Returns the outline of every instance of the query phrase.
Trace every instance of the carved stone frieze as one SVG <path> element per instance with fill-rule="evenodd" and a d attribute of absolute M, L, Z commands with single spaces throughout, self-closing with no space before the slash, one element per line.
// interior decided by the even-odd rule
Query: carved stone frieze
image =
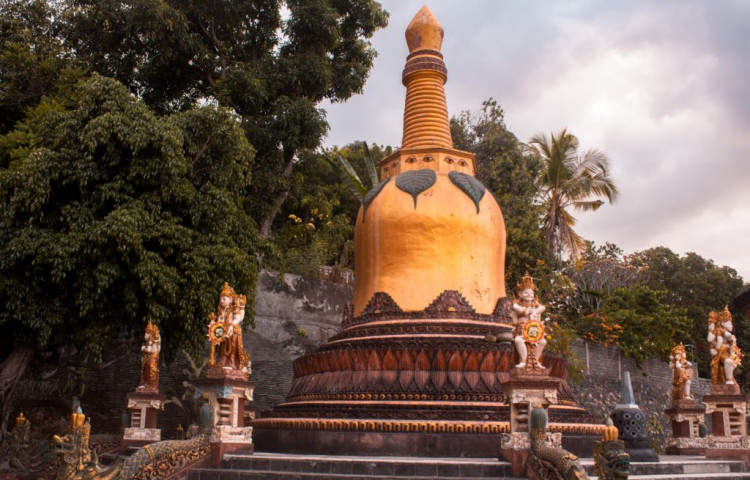
<path fill-rule="evenodd" d="M 236 427 L 221 425 L 217 426 L 214 426 L 211 432 L 210 439 L 209 438 L 210 443 L 239 443 L 252 444 L 252 433 L 253 427 Z"/>
<path fill-rule="evenodd" d="M 123 435 L 123 440 L 130 440 L 145 441 L 156 442 L 161 440 L 161 430 L 156 428 L 125 428 Z"/>
<path fill-rule="evenodd" d="M 671 437 L 667 439 L 667 447 L 672 447 L 680 449 L 700 449 L 709 447 L 711 443 L 711 437 L 703 437 L 705 438 L 697 437 Z"/>
<path fill-rule="evenodd" d="M 493 316 L 497 317 L 498 321 L 502 323 L 512 324 L 512 308 L 513 302 L 507 297 L 499 298 L 493 311 Z"/>
<path fill-rule="evenodd" d="M 531 446 L 531 440 L 528 432 L 516 432 L 512 433 L 508 432 L 509 433 L 503 433 L 500 437 L 500 448 L 510 450 L 530 450 Z"/>
<path fill-rule="evenodd" d="M 718 403 L 713 401 L 706 401 L 706 413 L 708 414 L 712 413 L 716 411 L 721 411 L 730 410 L 743 415 L 747 414 L 747 403 L 743 400 L 739 401 L 721 402 L 721 408 Z"/>
<path fill-rule="evenodd" d="M 376 292 L 365 307 L 361 314 L 342 323 L 343 329 L 372 322 L 377 322 L 391 320 L 403 320 L 448 319 L 453 318 L 480 321 L 495 324 L 501 324 L 510 326 L 511 322 L 510 306 L 512 302 L 506 298 L 499 299 L 492 314 L 478 314 L 467 300 L 458 291 L 445 290 L 422 311 L 405 311 L 395 302 L 391 296 L 384 292 Z"/>
<path fill-rule="evenodd" d="M 128 398 L 127 407 L 129 409 L 151 408 L 158 410 L 163 409 L 164 403 L 162 400 L 154 399 L 146 399 L 132 398 Z"/>

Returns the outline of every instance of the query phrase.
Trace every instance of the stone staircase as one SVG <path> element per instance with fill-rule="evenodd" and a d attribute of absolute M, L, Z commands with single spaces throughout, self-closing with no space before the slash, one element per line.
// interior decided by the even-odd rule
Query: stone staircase
<path fill-rule="evenodd" d="M 434 458 L 334 456 L 279 454 L 259 452 L 252 455 L 226 455 L 221 469 L 199 468 L 190 470 L 188 480 L 336 480 L 410 479 L 415 480 L 437 479 L 446 480 L 491 478 L 501 480 L 522 480 L 513 476 L 510 464 L 493 459 L 481 458 Z M 715 480 L 750 480 L 750 475 L 743 461 L 706 460 L 702 457 L 664 456 L 659 463 L 632 463 L 630 480 L 685 480 L 692 479 Z M 590 475 L 593 475 L 593 460 L 581 459 Z"/>

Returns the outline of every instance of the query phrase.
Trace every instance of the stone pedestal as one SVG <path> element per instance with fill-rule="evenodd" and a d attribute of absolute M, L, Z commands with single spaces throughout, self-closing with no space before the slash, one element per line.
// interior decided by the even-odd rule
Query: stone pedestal
<path fill-rule="evenodd" d="M 710 394 L 703 397 L 703 400 L 706 405 L 706 414 L 711 415 L 712 421 L 712 435 L 716 437 L 737 437 L 747 435 L 747 429 L 745 417 L 747 411 L 747 406 L 748 396 L 740 394 L 738 385 L 735 384 L 731 385 L 712 385 Z"/>
<path fill-rule="evenodd" d="M 165 396 L 153 391 L 145 389 L 136 389 L 136 392 L 132 392 L 127 395 L 128 402 L 127 407 L 130 411 L 130 415 L 131 419 L 129 428 L 125 428 L 122 440 L 120 446 L 120 451 L 123 452 L 130 446 L 141 446 L 160 441 L 161 439 L 161 433 L 160 429 L 156 428 L 157 412 L 163 408 Z"/>
<path fill-rule="evenodd" d="M 750 439 L 747 435 L 746 419 L 748 396 L 741 394 L 737 384 L 731 385 L 712 385 L 710 394 L 703 397 L 706 408 L 706 414 L 711 415 L 712 423 L 712 432 L 706 452 L 706 458 L 723 459 L 742 459 L 750 466 Z"/>
<path fill-rule="evenodd" d="M 701 425 L 704 425 L 705 418 L 706 407 L 698 404 L 694 399 L 680 399 L 673 402 L 671 407 L 664 411 L 670 420 L 672 429 L 672 436 L 667 442 L 666 453 L 670 455 L 705 455 L 705 450 L 707 445 L 707 441 L 705 435 L 701 436 Z"/>
<path fill-rule="evenodd" d="M 250 406 L 253 399 L 254 384 L 250 383 L 242 373 L 234 370 L 209 370 L 205 378 L 195 382 L 197 389 L 196 395 L 200 394 L 208 403 L 212 411 L 212 430 L 210 438 L 212 461 L 213 467 L 219 467 L 225 453 L 236 453 L 251 454 L 254 450 L 254 445 L 252 439 L 252 427 L 246 424 L 246 417 L 252 417 L 252 410 Z"/>
<path fill-rule="evenodd" d="M 525 473 L 531 446 L 529 421 L 531 409 L 538 406 L 547 410 L 550 404 L 557 404 L 557 396 L 560 380 L 549 377 L 547 369 L 537 370 L 513 368 L 510 373 L 510 379 L 503 384 L 502 388 L 510 407 L 510 433 L 501 436 L 500 458 L 509 461 L 512 465 L 514 476 L 523 477 Z"/>

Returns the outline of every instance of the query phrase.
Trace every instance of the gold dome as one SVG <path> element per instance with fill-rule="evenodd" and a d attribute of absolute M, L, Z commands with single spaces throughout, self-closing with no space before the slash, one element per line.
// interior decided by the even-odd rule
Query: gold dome
<path fill-rule="evenodd" d="M 459 291 L 478 313 L 491 315 L 499 298 L 505 297 L 504 268 L 506 234 L 502 213 L 495 199 L 475 177 L 475 158 L 473 154 L 453 148 L 443 85 L 448 77 L 440 50 L 444 30 L 426 5 L 417 14 L 408 27 L 406 36 L 410 51 L 403 75 L 403 82 L 407 89 L 404 119 L 404 135 L 402 148 L 380 162 L 382 183 L 368 193 L 359 212 L 355 228 L 355 251 L 356 273 L 354 315 L 359 315 L 376 292 L 386 292 L 405 311 L 422 311 L 445 290 Z"/>

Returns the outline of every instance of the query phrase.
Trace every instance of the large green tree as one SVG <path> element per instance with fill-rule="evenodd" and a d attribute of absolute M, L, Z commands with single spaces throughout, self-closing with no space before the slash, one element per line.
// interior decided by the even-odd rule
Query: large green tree
<path fill-rule="evenodd" d="M 164 351 L 168 358 L 177 348 L 200 349 L 206 315 L 213 309 L 218 290 L 225 280 L 252 297 L 256 282 L 258 242 L 257 229 L 247 211 L 254 152 L 233 112 L 206 106 L 160 118 L 115 80 L 94 75 L 71 84 L 62 80 L 56 93 L 39 103 L 15 129 L 0 138 L 0 157 L 10 159 L 0 170 L 0 343 L 5 360 L 0 366 L 0 399 L 5 409 L 14 386 L 36 350 L 54 354 L 60 346 L 72 345 L 93 359 L 100 357 L 105 340 L 118 335 L 124 329 L 141 333 L 147 319 L 153 319 L 165 333 Z"/>
<path fill-rule="evenodd" d="M 690 322 L 690 337 L 701 374 L 708 375 L 710 356 L 707 337 L 708 315 L 710 311 L 720 311 L 726 306 L 732 306 L 732 298 L 743 288 L 743 280 L 733 268 L 726 266 L 718 266 L 712 261 L 692 252 L 687 253 L 681 256 L 666 247 L 660 246 L 637 253 L 630 257 L 633 264 L 648 267 L 643 269 L 644 283 L 651 288 L 668 291 L 665 301 L 685 309 Z M 750 331 L 746 318 L 738 312 L 732 311 L 738 344 L 745 352 L 750 348 Z M 749 369 L 744 367 L 737 377 L 746 389 L 750 380 Z"/>
<path fill-rule="evenodd" d="M 490 99 L 482 103 L 482 109 L 477 112 L 465 111 L 451 119 L 451 132 L 455 147 L 475 153 L 477 164 L 477 177 L 494 195 L 502 210 L 507 233 L 506 276 L 510 284 L 519 280 L 526 270 L 533 268 L 538 260 L 545 258 L 545 251 L 540 232 L 541 211 L 535 203 L 538 192 L 536 181 L 540 172 L 541 163 L 534 156 L 526 155 L 521 144 L 513 133 L 508 130 L 504 121 L 504 112 L 494 99 Z"/>
<path fill-rule="evenodd" d="M 579 154 L 579 139 L 564 129 L 556 134 L 552 133 L 548 138 L 545 134 L 538 134 L 531 138 L 528 144 L 529 151 L 541 161 L 543 166 L 539 179 L 540 193 L 540 202 L 544 211 L 543 225 L 545 242 L 552 256 L 559 258 L 566 252 L 577 258 L 585 241 L 573 230 L 576 220 L 568 210 L 595 211 L 604 204 L 603 198 L 610 202 L 614 201 L 618 194 L 614 181 L 610 175 L 608 158 L 601 150 L 591 149 Z"/>
<path fill-rule="evenodd" d="M 66 67 L 67 63 L 63 55 L 63 47 L 54 33 L 52 20 L 53 10 L 47 2 L 40 0 L 35 1 L 11 1 L 0 3 L 0 135 L 11 129 L 16 122 L 22 119 L 26 110 L 36 105 L 43 96 L 52 92 L 60 75 Z"/>
<path fill-rule="evenodd" d="M 249 140 L 257 150 L 252 191 L 253 212 L 262 237 L 271 236 L 274 219 L 290 191 L 290 184 L 300 151 L 317 148 L 328 128 L 324 112 L 318 106 L 322 100 L 343 101 L 362 90 L 375 56 L 368 40 L 376 30 L 387 25 L 387 13 L 374 0 L 230 0 L 218 2 L 196 2 L 192 0 L 62 0 L 61 36 L 81 67 L 112 77 L 122 82 L 159 112 L 183 110 L 206 100 L 230 108 L 240 116 Z"/>

